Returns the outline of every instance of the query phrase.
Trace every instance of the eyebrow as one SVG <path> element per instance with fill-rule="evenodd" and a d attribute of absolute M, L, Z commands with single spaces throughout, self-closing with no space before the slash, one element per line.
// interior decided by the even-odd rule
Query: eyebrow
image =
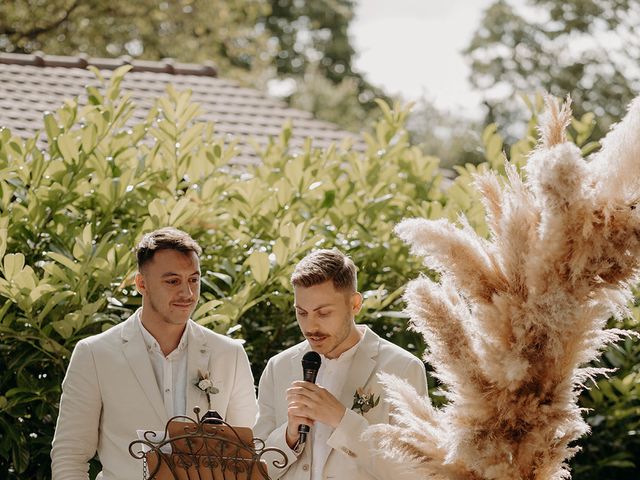
<path fill-rule="evenodd" d="M 326 303 L 328 304 L 323 304 L 313 309 L 313 311 L 317 311 L 323 308 L 331 307 L 334 305 L 330 303 Z M 306 311 L 307 310 L 303 308 L 296 304 L 294 304 L 294 306 L 297 310 L 298 309 Z"/>
<path fill-rule="evenodd" d="M 166 272 L 161 275 L 161 278 L 164 278 L 174 276 L 181 276 L 177 273 L 173 272 Z M 195 275 L 199 276 L 202 274 L 198 271 L 196 271 L 189 275 L 190 277 Z"/>

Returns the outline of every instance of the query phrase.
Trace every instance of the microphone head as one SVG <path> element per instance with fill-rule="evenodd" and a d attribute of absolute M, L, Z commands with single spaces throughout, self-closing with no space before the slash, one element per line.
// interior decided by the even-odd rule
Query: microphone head
<path fill-rule="evenodd" d="M 313 351 L 308 351 L 303 357 L 302 362 L 302 366 L 304 370 L 319 370 L 321 363 L 321 357 L 317 352 Z"/>

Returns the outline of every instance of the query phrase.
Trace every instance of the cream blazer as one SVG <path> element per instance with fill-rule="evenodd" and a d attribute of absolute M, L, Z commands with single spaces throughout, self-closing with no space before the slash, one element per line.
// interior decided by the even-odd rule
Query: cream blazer
<path fill-rule="evenodd" d="M 128 449 L 129 443 L 137 439 L 136 429 L 163 431 L 169 418 L 164 405 L 137 320 L 137 312 L 124 322 L 100 334 L 81 340 L 74 349 L 62 387 L 59 414 L 51 452 L 53 480 L 87 480 L 88 462 L 97 452 L 103 468 L 97 478 L 104 480 L 142 480 L 142 461 L 132 457 Z M 239 342 L 213 332 L 189 320 L 188 324 L 187 369 L 188 373 L 186 399 L 187 415 L 193 417 L 193 407 L 198 406 L 205 412 L 208 406 L 206 395 L 195 386 L 199 371 L 208 372 L 219 392 L 211 397 L 211 408 L 218 411 L 227 422 L 233 425 L 251 427 L 255 421 L 257 409 L 253 379 L 246 353 Z"/>
<path fill-rule="evenodd" d="M 419 359 L 397 346 L 381 338 L 367 327 L 364 336 L 354 356 L 352 365 L 339 398 L 347 410 L 341 422 L 327 441 L 330 451 L 323 469 L 323 479 L 363 480 L 401 478 L 403 473 L 401 468 L 372 453 L 371 444 L 360 436 L 368 426 L 373 424 L 390 423 L 390 406 L 377 376 L 382 371 L 406 379 L 428 402 L 425 367 Z M 301 359 L 310 349 L 309 343 L 305 341 L 271 358 L 260 380 L 258 394 L 259 414 L 253 435 L 265 441 L 266 446 L 279 448 L 287 454 L 289 465 L 284 469 L 273 468 L 272 462 L 279 457 L 268 455 L 264 456 L 268 462 L 269 474 L 272 479 L 309 480 L 311 476 L 312 446 L 310 437 L 303 451 L 298 456 L 286 445 L 287 406 L 286 391 L 294 380 L 302 380 Z M 351 409 L 355 392 L 360 386 L 380 397 L 379 405 L 362 415 Z"/>

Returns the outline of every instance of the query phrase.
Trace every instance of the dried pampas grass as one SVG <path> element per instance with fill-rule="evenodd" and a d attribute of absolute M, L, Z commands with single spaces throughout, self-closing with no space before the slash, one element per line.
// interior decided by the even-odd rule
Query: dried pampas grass
<path fill-rule="evenodd" d="M 603 142 L 603 149 L 587 163 L 576 146 L 567 141 L 565 130 L 571 119 L 570 102 L 561 105 L 548 98 L 546 119 L 540 125 L 540 143 L 529 159 L 524 182 L 512 166 L 507 167 L 507 181 L 504 187 L 493 172 L 475 179 L 483 198 L 492 239 L 481 239 L 466 223 L 460 229 L 445 221 L 405 220 L 396 227 L 397 234 L 411 245 L 413 253 L 424 257 L 426 266 L 440 273 L 440 283 L 423 276 L 409 283 L 405 296 L 413 328 L 423 335 L 429 348 L 425 358 L 434 366 L 436 376 L 447 385 L 448 406 L 437 410 L 400 379 L 384 377 L 387 393 L 396 410 L 396 424 L 371 427 L 370 433 L 383 453 L 411 466 L 418 478 L 443 479 L 570 479 L 566 461 L 578 450 L 573 443 L 588 430 L 576 401 L 585 381 L 603 371 L 584 366 L 625 332 L 604 330 L 609 315 L 624 315 L 631 296 L 629 285 L 636 282 L 640 264 L 640 217 L 638 207 L 640 187 L 640 99 L 635 100 L 623 122 L 616 126 Z"/>

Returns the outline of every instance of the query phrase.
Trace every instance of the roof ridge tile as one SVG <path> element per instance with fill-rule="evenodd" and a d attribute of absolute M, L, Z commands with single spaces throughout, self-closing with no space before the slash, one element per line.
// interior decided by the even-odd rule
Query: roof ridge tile
<path fill-rule="evenodd" d="M 141 60 L 133 59 L 129 56 L 123 56 L 115 58 L 95 58 L 85 55 L 71 56 L 49 55 L 39 52 L 31 54 L 0 53 L 0 64 L 17 65 L 28 65 L 40 67 L 56 67 L 85 69 L 89 66 L 94 66 L 101 70 L 114 70 L 124 65 L 132 65 L 132 71 L 139 72 L 165 73 L 177 75 L 185 75 L 217 77 L 217 71 L 212 61 L 199 64 L 177 62 L 173 59 L 167 58 L 160 61 Z"/>

